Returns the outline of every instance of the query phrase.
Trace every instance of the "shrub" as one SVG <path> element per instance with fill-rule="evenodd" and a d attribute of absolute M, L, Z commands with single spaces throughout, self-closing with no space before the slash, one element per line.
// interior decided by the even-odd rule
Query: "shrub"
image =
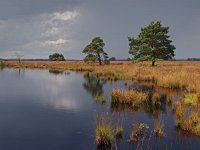
<path fill-rule="evenodd" d="M 63 55 L 58 53 L 55 53 L 49 56 L 49 60 L 54 61 L 64 61 L 65 59 Z"/>

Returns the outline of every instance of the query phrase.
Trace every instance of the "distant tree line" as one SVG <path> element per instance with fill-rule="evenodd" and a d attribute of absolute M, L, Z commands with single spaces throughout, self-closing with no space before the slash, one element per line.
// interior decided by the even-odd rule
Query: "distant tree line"
<path fill-rule="evenodd" d="M 200 58 L 189 58 L 186 60 L 191 61 L 200 61 Z"/>

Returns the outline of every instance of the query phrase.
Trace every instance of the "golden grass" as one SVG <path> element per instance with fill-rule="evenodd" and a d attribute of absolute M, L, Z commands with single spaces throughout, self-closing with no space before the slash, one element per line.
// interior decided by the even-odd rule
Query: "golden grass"
<path fill-rule="evenodd" d="M 187 104 L 186 105 L 184 101 L 177 101 L 173 103 L 173 109 L 175 124 L 176 126 L 189 133 L 194 133 L 192 134 L 200 135 L 200 112 L 199 108 L 200 104 L 198 104 L 192 105 L 192 107 Z M 188 108 L 192 108 L 193 109 L 188 109 Z M 191 95 L 190 98 L 192 97 Z"/>
<path fill-rule="evenodd" d="M 99 117 L 97 117 L 95 131 L 95 140 L 97 144 L 97 145 L 102 146 L 110 147 L 111 145 L 112 139 L 113 141 L 113 136 L 112 125 L 111 121 L 108 116 L 104 115 L 103 115 Z"/>
<path fill-rule="evenodd" d="M 129 62 L 123 63 L 112 63 L 112 61 L 110 65 L 104 65 L 100 66 L 96 64 L 89 64 L 82 62 L 72 62 L 64 61 L 60 62 L 42 61 L 23 61 L 20 63 L 17 61 L 5 61 L 4 64 L 8 67 L 17 68 L 21 67 L 26 68 L 38 68 L 45 69 L 64 70 L 87 71 L 91 71 L 96 78 L 107 80 L 125 80 L 146 81 L 150 81 L 158 86 L 168 88 L 177 88 L 186 90 L 189 92 L 200 92 L 200 62 L 178 61 L 169 61 L 157 62 L 157 66 L 151 68 L 150 62 L 145 62 L 134 64 Z"/>
<path fill-rule="evenodd" d="M 118 89 L 114 88 L 116 89 L 112 89 L 110 93 L 111 97 L 111 103 L 114 104 L 129 104 L 133 106 L 137 106 L 143 102 L 147 100 L 148 94 L 143 92 L 137 91 L 131 88 L 127 89 L 129 90 L 124 90 Z"/>

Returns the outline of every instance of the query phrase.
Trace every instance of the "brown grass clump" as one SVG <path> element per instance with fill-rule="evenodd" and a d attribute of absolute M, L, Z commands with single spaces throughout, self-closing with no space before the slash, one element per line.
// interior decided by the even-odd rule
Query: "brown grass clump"
<path fill-rule="evenodd" d="M 111 147 L 111 143 L 113 139 L 113 138 L 112 124 L 108 116 L 104 115 L 100 116 L 98 116 L 96 121 L 95 134 L 95 140 L 98 146 L 103 147 L 101 146 L 106 147 Z"/>
<path fill-rule="evenodd" d="M 143 135 L 144 137 L 146 133 L 145 130 L 146 129 L 150 128 L 149 127 L 147 124 L 143 123 L 136 123 L 132 125 L 132 130 L 129 136 L 129 140 L 127 141 L 132 142 L 134 142 L 138 139 L 143 137 Z"/>
<path fill-rule="evenodd" d="M 152 98 L 152 103 L 155 105 L 161 105 L 161 100 L 162 94 L 161 94 L 157 92 L 155 93 L 153 93 Z"/>
<path fill-rule="evenodd" d="M 159 137 L 163 136 L 164 132 L 164 123 L 161 121 L 155 121 L 154 126 L 154 130 L 153 131 L 156 136 Z"/>
<path fill-rule="evenodd" d="M 200 116 L 199 105 L 197 105 L 194 109 L 194 106 L 192 110 L 187 110 L 181 101 L 176 101 L 175 103 L 174 101 L 173 108 L 175 123 L 175 125 L 185 131 L 189 133 L 194 133 L 192 134 L 200 135 Z M 185 111 L 186 110 L 188 111 Z"/>
<path fill-rule="evenodd" d="M 174 102 L 172 108 L 173 108 L 173 112 L 175 121 L 175 125 L 179 127 L 179 125 L 180 127 L 183 119 L 184 112 L 184 108 L 183 104 L 179 101 L 175 101 L 177 102 Z"/>
<path fill-rule="evenodd" d="M 137 106 L 143 102 L 147 100 L 148 94 L 146 93 L 137 91 L 131 88 L 127 89 L 129 90 L 113 89 L 112 89 L 110 93 L 111 97 L 111 103 L 114 104 L 129 104 L 133 106 Z"/>
<path fill-rule="evenodd" d="M 199 115 L 197 112 L 190 112 L 188 116 L 184 117 L 183 122 L 182 120 L 181 128 L 186 131 L 191 132 L 194 127 L 198 124 L 200 120 Z"/>

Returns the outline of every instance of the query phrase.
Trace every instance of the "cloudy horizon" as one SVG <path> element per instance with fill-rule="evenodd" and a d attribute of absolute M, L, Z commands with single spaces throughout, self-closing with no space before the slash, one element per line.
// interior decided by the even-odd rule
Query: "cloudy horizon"
<path fill-rule="evenodd" d="M 25 0 L 0 0 L 0 58 L 16 58 L 16 54 L 22 54 L 27 59 L 46 59 L 51 54 L 56 52 L 63 53 L 66 59 L 81 59 L 85 56 L 82 53 L 83 48 L 90 42 L 93 37 L 99 36 L 105 41 L 105 50 L 109 55 L 111 57 L 115 57 L 119 59 L 125 59 L 132 56 L 128 53 L 128 42 L 127 37 L 132 36 L 136 37 L 139 33 L 141 28 L 147 25 L 152 21 L 161 21 L 162 25 L 170 27 L 169 32 L 170 38 L 173 42 L 172 44 L 176 46 L 175 54 L 177 59 L 194 58 L 200 58 L 200 52 L 199 48 L 200 34 L 199 30 L 200 22 L 200 1 L 196 0 L 187 1 L 189 0 L 154 0 L 150 1 L 146 0 L 102 0 L 100 1 L 94 0 Z"/>

